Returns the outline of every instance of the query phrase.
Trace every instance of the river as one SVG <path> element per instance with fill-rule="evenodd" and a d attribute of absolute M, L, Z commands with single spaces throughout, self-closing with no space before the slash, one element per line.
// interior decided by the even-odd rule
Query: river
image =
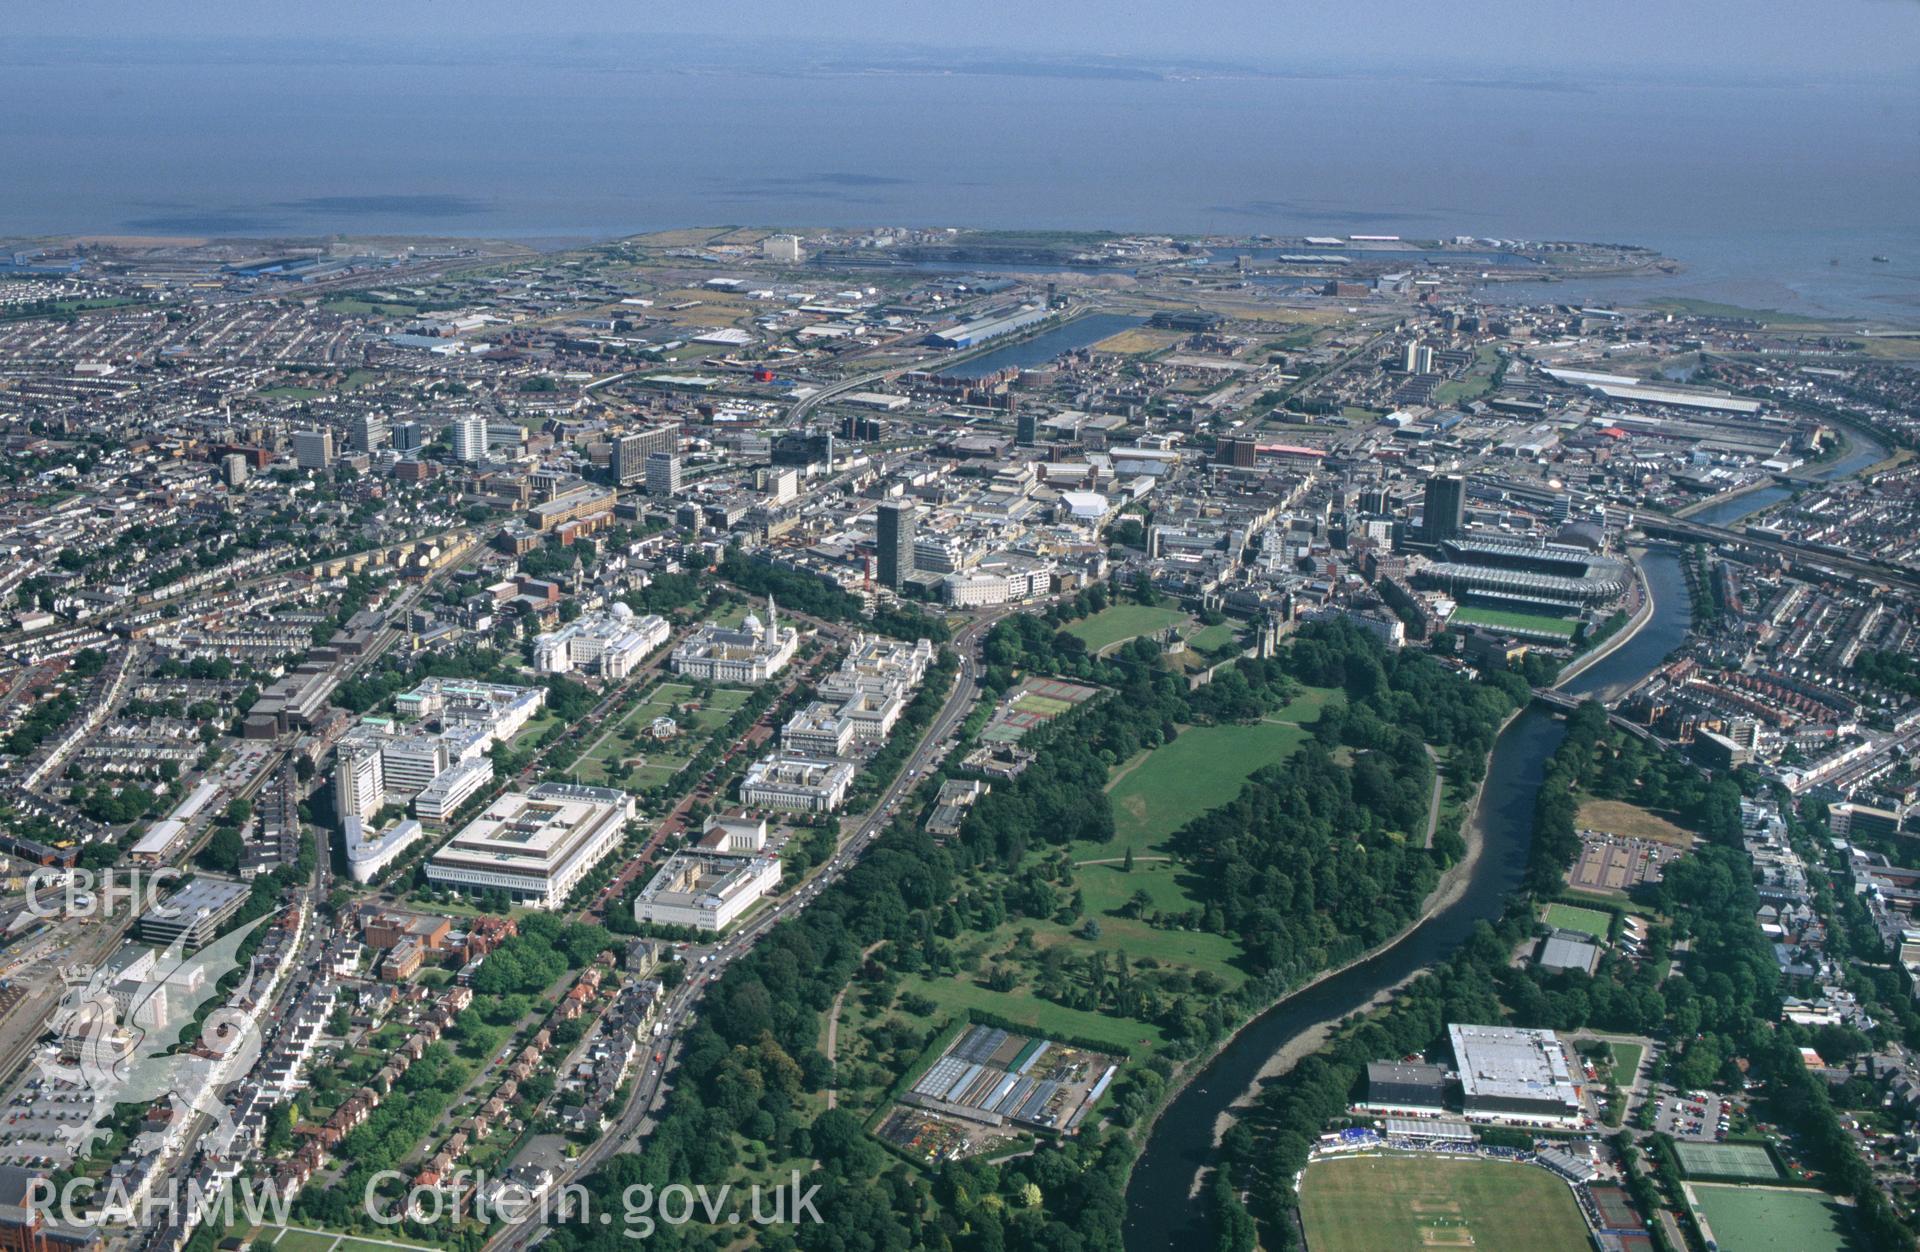
<path fill-rule="evenodd" d="M 1778 483 L 1712 504 L 1690 515 L 1688 520 L 1710 525 L 1723 526 L 1766 509 L 1791 496 L 1795 489 Z M 1849 444 L 1846 453 L 1830 464 L 1811 467 L 1807 472 L 1818 478 L 1831 480 L 1850 476 L 1888 456 L 1888 448 L 1881 440 L 1849 426 L 1845 431 Z"/>
<path fill-rule="evenodd" d="M 1171 1102 L 1156 1123 L 1133 1172 L 1126 1198 L 1126 1247 L 1137 1250 L 1200 1246 L 1205 1236 L 1199 1208 L 1188 1199 L 1196 1171 L 1212 1161 L 1217 1118 L 1246 1093 L 1271 1058 L 1300 1033 L 1355 1012 L 1378 994 L 1453 953 L 1480 921 L 1497 918 L 1522 882 L 1531 837 L 1534 802 L 1545 764 L 1565 736 L 1564 722 L 1535 705 L 1522 712 L 1496 741 L 1478 814 L 1484 847 L 1462 894 L 1418 925 L 1398 944 L 1274 1005 L 1231 1041 Z M 1673 550 L 1655 549 L 1642 562 L 1654 605 L 1653 615 L 1638 633 L 1565 685 L 1574 695 L 1607 697 L 1621 691 L 1653 669 L 1684 640 L 1690 624 L 1690 604 L 1680 559 Z"/>

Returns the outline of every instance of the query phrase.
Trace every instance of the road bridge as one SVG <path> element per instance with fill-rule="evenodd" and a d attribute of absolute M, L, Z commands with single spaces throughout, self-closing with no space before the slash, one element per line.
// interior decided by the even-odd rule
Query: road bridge
<path fill-rule="evenodd" d="M 1761 535 L 1662 514 L 1642 513 L 1636 520 L 1636 527 L 1647 536 L 1728 547 L 1742 547 L 1776 555 L 1852 578 L 1895 587 L 1908 591 L 1920 591 L 1920 576 L 1894 563 L 1872 558 L 1844 555 L 1779 537 Z"/>

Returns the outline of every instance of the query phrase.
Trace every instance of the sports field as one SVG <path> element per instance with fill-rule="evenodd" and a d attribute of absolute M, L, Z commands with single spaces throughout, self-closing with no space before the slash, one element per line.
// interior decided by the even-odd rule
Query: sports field
<path fill-rule="evenodd" d="M 1715 1178 L 1762 1182 L 1772 1182 L 1779 1178 L 1779 1171 L 1766 1149 L 1756 1143 L 1713 1143 L 1678 1141 L 1674 1146 L 1681 1165 L 1688 1178 Z"/>
<path fill-rule="evenodd" d="M 1552 903 L 1546 906 L 1544 918 L 1547 925 L 1563 929 L 1580 932 L 1599 939 L 1605 939 L 1609 933 L 1611 918 L 1606 912 L 1558 903 Z"/>
<path fill-rule="evenodd" d="M 1804 1189 L 1694 1183 L 1686 1184 L 1696 1212 L 1710 1230 L 1718 1247 L 1728 1252 L 1838 1252 L 1858 1245 L 1851 1235 L 1851 1223 L 1845 1210 L 1825 1193 Z"/>
<path fill-rule="evenodd" d="M 1196 817 L 1233 799 L 1252 772 L 1285 759 L 1305 741 L 1309 733 L 1298 725 L 1281 722 L 1187 728 L 1173 741 L 1120 770 L 1109 788 L 1115 823 L 1115 837 L 1110 846 L 1116 852 L 1131 844 L 1139 853 L 1154 845 Z"/>
<path fill-rule="evenodd" d="M 1361 1156 L 1313 1162 L 1307 1169 L 1301 1188 L 1300 1209 L 1308 1248 L 1315 1252 L 1401 1252 L 1405 1250 L 1469 1248 L 1488 1250 L 1527 1249 L 1533 1252 L 1579 1252 L 1590 1247 L 1585 1223 L 1566 1183 L 1540 1167 L 1424 1153 L 1404 1156 Z"/>
<path fill-rule="evenodd" d="M 1576 628 L 1573 622 L 1543 615 L 1469 606 L 1458 609 L 1450 620 L 1461 623 L 1515 631 L 1533 632 L 1570 639 Z"/>
<path fill-rule="evenodd" d="M 1183 622 L 1188 619 L 1185 611 L 1177 608 L 1148 605 L 1127 604 L 1112 606 L 1068 626 L 1065 632 L 1082 640 L 1091 651 L 1098 652 L 1112 645 Z"/>

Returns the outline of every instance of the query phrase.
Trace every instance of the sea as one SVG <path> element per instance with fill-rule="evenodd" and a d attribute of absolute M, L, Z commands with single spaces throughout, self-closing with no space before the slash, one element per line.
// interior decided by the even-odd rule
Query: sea
<path fill-rule="evenodd" d="M 314 41 L 19 39 L 0 48 L 0 235 L 461 235 L 557 243 L 690 225 L 881 226 L 1294 235 L 1387 234 L 1629 242 L 1659 249 L 1685 266 L 1679 276 L 1489 287 L 1494 298 L 1605 302 L 1661 295 L 1888 324 L 1920 324 L 1920 142 L 1920 81 L 1851 83 L 1758 77 L 1676 82 L 1605 70 L 1582 75 L 1365 65 L 1261 67 L 880 53 L 861 48 L 632 39 L 439 42 L 429 47 Z"/>

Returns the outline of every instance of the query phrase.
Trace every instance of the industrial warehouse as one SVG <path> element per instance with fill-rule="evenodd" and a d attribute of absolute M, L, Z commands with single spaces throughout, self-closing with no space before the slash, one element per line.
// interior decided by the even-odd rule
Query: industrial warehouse
<path fill-rule="evenodd" d="M 926 342 L 932 346 L 962 349 L 974 347 L 994 339 L 1026 329 L 1047 320 L 1053 313 L 1043 307 L 1022 309 L 1014 312 L 996 315 L 965 323 L 928 334 Z"/>

